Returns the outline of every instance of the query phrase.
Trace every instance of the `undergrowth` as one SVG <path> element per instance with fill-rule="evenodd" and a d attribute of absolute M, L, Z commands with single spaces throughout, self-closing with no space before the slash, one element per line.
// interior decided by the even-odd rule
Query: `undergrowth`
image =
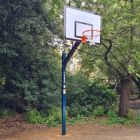
<path fill-rule="evenodd" d="M 99 106 L 93 111 L 92 115 L 87 117 L 82 115 L 78 115 L 77 117 L 67 117 L 67 123 L 70 125 L 75 125 L 77 123 L 86 123 L 84 124 L 91 123 L 101 125 L 126 125 L 128 126 L 140 124 L 140 116 L 137 116 L 131 112 L 131 113 L 129 112 L 127 117 L 126 118 L 118 117 L 117 113 L 115 111 L 111 110 L 106 114 L 104 114 L 104 112 L 103 107 Z M 61 123 L 61 110 L 59 108 L 55 108 L 49 111 L 51 113 L 47 116 L 46 116 L 40 112 L 34 109 L 27 111 L 26 116 L 26 121 L 30 123 L 37 124 L 44 124 L 50 127 L 54 127 Z"/>
<path fill-rule="evenodd" d="M 58 108 L 54 108 L 50 110 L 49 111 L 49 115 L 47 116 L 41 112 L 37 111 L 36 109 L 28 110 L 26 113 L 25 118 L 27 122 L 35 124 L 45 124 L 49 127 L 54 127 L 61 123 L 61 110 Z"/>
<path fill-rule="evenodd" d="M 0 118 L 6 117 L 10 117 L 14 115 L 15 113 L 15 111 L 9 108 L 0 108 Z"/>

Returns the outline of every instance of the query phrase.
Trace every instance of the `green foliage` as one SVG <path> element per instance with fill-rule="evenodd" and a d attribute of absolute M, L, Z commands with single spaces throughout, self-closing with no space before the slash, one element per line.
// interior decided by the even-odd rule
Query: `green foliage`
<path fill-rule="evenodd" d="M 0 108 L 0 118 L 3 117 L 9 117 L 14 115 L 15 113 L 15 111 L 8 108 L 7 109 L 5 108 Z"/>
<path fill-rule="evenodd" d="M 129 120 L 136 120 L 137 116 L 136 112 L 132 110 L 129 109 L 127 117 Z"/>
<path fill-rule="evenodd" d="M 120 117 L 114 117 L 116 118 L 111 118 L 108 120 L 108 124 L 130 124 L 131 123 L 128 119 Z"/>
<path fill-rule="evenodd" d="M 109 112 L 109 110 L 117 100 L 117 97 L 115 92 L 108 86 L 104 84 L 97 80 L 90 84 L 87 90 L 89 100 L 91 98 L 94 103 L 94 107 L 93 105 L 94 108 L 98 106 L 98 105 L 102 105 L 107 113 L 108 110 Z"/>
<path fill-rule="evenodd" d="M 136 119 L 136 124 L 140 124 L 140 116 L 137 116 Z"/>
<path fill-rule="evenodd" d="M 49 109 L 49 116 L 47 118 L 47 125 L 51 127 L 54 126 L 56 126 L 61 123 L 61 118 L 62 120 L 61 115 L 61 109 L 59 108 L 54 107 L 54 109 L 53 107 L 50 111 Z"/>
<path fill-rule="evenodd" d="M 79 104 L 74 102 L 74 103 L 71 104 L 68 111 L 69 114 L 67 115 L 74 117 L 81 116 L 79 115 L 88 116 L 91 114 L 88 109 L 87 106 L 82 106 Z"/>
<path fill-rule="evenodd" d="M 58 108 L 53 108 L 47 112 L 49 112 L 49 115 L 47 115 L 42 112 L 40 112 L 35 109 L 28 110 L 26 113 L 26 116 L 25 117 L 27 122 L 35 124 L 45 124 L 50 127 L 57 126 L 59 123 L 60 125 L 61 119 L 61 110 Z"/>
<path fill-rule="evenodd" d="M 133 125 L 138 124 L 140 124 L 140 120 L 139 122 L 140 118 L 139 115 L 135 114 L 137 113 L 131 110 L 129 110 L 128 115 L 126 118 L 118 117 L 117 113 L 113 110 L 109 110 L 108 115 L 108 119 L 106 123 L 110 125 L 115 124 L 121 124 L 128 125 L 135 124 Z"/>
<path fill-rule="evenodd" d="M 0 107 L 10 107 L 14 109 L 19 112 L 23 112 L 27 110 L 27 108 L 36 108 L 40 110 L 45 110 L 51 107 L 55 104 L 56 105 L 60 105 L 60 83 L 59 85 L 60 77 L 60 67 L 58 63 L 59 59 L 60 59 L 58 51 L 53 47 L 53 36 L 51 28 L 51 24 L 48 19 L 48 15 L 46 10 L 44 8 L 45 1 L 35 0 L 22 0 L 19 2 L 18 0 L 12 1 L 13 0 L 6 1 L 2 0 L 0 3 L 0 28 L 3 30 L 0 30 L 0 67 L 0 94 L 1 92 L 0 101 Z"/>
<path fill-rule="evenodd" d="M 98 81 L 94 82 L 91 82 L 85 78 L 82 74 L 80 75 L 78 74 L 72 77 L 72 78 L 78 76 L 78 78 L 76 79 L 76 77 L 75 80 L 76 81 L 72 81 L 71 80 L 70 88 L 72 90 L 68 90 L 68 101 L 67 103 L 69 107 L 69 115 L 71 116 L 75 116 L 82 115 L 87 116 L 92 115 L 92 114 L 94 110 L 97 106 L 102 106 L 105 114 L 106 114 L 111 107 L 117 100 L 115 92 L 107 86 Z M 79 80 L 77 79 L 81 79 L 82 80 Z M 75 85 L 73 86 L 71 86 L 71 85 Z"/>
<path fill-rule="evenodd" d="M 131 74 L 136 80 L 140 75 L 140 63 L 139 65 L 140 59 L 139 55 L 140 49 L 140 37 L 135 35 L 135 30 L 137 31 L 136 27 L 138 26 L 139 29 L 140 13 L 139 6 L 140 2 L 139 0 L 131 1 L 119 0 L 121 1 L 111 0 L 110 1 L 104 0 L 100 0 L 93 2 L 89 0 L 85 1 L 84 7 L 81 4 L 81 0 L 78 1 L 74 3 L 78 4 L 76 5 L 81 5 L 80 7 L 81 8 L 93 11 L 93 9 L 102 16 L 102 22 L 103 24 L 101 33 L 103 38 L 100 47 L 83 47 L 81 53 L 82 51 L 82 63 L 84 68 L 90 76 L 93 72 L 98 73 L 93 76 L 96 77 L 102 78 L 115 87 L 116 82 L 118 82 L 118 78 L 120 74 L 125 76 L 129 74 Z M 109 39 L 112 43 L 112 46 L 109 52 Z M 106 61 L 105 58 L 105 54 L 108 53 Z M 137 87 L 139 88 L 138 84 Z"/>
<path fill-rule="evenodd" d="M 34 109 L 30 110 L 28 110 L 25 117 L 27 122 L 35 124 L 47 124 L 47 118 L 46 117 L 42 117 L 41 113 Z"/>
<path fill-rule="evenodd" d="M 112 110 L 109 110 L 107 114 L 108 114 L 108 118 L 116 118 L 117 116 L 116 112 Z"/>
<path fill-rule="evenodd" d="M 83 115 L 79 115 L 76 117 L 71 118 L 68 120 L 68 124 L 73 125 L 74 125 L 79 122 L 85 122 L 85 119 Z"/>
<path fill-rule="evenodd" d="M 135 125 L 140 124 L 140 115 L 136 113 L 138 112 L 131 109 L 130 108 L 127 116 L 127 119 L 133 123 L 131 124 L 137 124 Z"/>
<path fill-rule="evenodd" d="M 126 118 L 122 118 L 117 116 L 116 112 L 115 112 L 112 110 L 111 109 L 108 113 L 108 119 L 107 124 L 129 124 L 130 123 L 128 119 Z"/>
<path fill-rule="evenodd" d="M 118 117 L 117 113 L 115 111 L 111 110 L 108 112 L 108 119 L 107 124 L 111 125 L 114 124 L 131 124 L 131 120 L 130 122 L 127 118 Z"/>
<path fill-rule="evenodd" d="M 105 112 L 104 107 L 102 106 L 98 106 L 94 109 L 93 114 L 95 116 L 103 116 Z"/>

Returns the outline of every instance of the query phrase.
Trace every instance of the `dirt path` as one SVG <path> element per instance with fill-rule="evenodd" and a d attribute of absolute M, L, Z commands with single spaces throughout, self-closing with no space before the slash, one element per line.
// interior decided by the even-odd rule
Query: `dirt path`
<path fill-rule="evenodd" d="M 96 125 L 93 123 L 92 122 L 87 124 L 78 124 L 74 126 L 68 126 L 67 133 L 67 135 L 65 136 L 61 136 L 61 127 L 55 128 L 47 128 L 46 126 L 34 125 L 29 124 L 25 122 L 22 116 L 18 115 L 17 116 L 10 118 L 0 119 L 0 140 L 140 140 L 140 126 L 129 128 L 125 126 L 102 126 Z"/>
<path fill-rule="evenodd" d="M 51 129 L 46 128 L 38 129 L 27 131 L 21 132 L 18 134 L 12 134 L 8 136 L 4 136 L 0 138 L 0 140 L 140 140 L 140 127 L 131 128 L 127 128 L 119 126 L 115 127 L 108 127 L 94 126 L 91 124 L 87 124 L 89 125 L 85 125 L 69 126 L 68 128 L 68 132 L 66 136 L 61 136 L 60 133 L 60 128 L 49 128 Z"/>

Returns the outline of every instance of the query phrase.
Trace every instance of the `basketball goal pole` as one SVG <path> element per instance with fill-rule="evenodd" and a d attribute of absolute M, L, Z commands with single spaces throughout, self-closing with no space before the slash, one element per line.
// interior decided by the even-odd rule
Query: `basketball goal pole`
<path fill-rule="evenodd" d="M 78 41 L 76 42 L 75 43 L 70 51 L 66 57 L 66 54 L 64 50 L 62 53 L 62 135 L 66 135 L 66 66 L 70 59 L 73 55 L 76 50 L 80 44 L 82 42 Z"/>

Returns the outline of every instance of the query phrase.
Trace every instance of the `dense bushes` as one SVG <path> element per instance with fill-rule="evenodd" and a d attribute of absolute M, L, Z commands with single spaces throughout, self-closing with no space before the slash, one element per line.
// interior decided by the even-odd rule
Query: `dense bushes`
<path fill-rule="evenodd" d="M 23 112 L 30 108 L 36 108 L 40 110 L 51 108 L 53 103 L 58 105 L 57 101 L 60 99 L 60 83 L 59 85 L 60 77 L 60 66 L 58 62 L 60 58 L 57 50 L 56 52 L 56 48 L 53 48 L 53 35 L 50 26 L 51 23 L 48 19 L 48 13 L 43 9 L 45 2 L 43 1 L 34 1 L 21 0 L 19 3 L 19 0 L 0 1 L 0 21 L 0 39 L 1 37 L 0 44 L 0 107 L 10 108 L 14 109 L 18 112 Z"/>
<path fill-rule="evenodd" d="M 115 92 L 107 86 L 98 81 L 94 82 L 89 81 L 85 75 L 81 73 L 77 73 L 76 75 L 70 76 L 68 75 L 67 79 L 68 83 L 67 88 L 67 105 L 68 117 L 74 117 L 76 118 L 80 116 L 90 116 L 92 115 L 97 116 L 101 116 L 107 113 L 108 111 L 116 101 L 117 100 Z M 44 105 L 43 101 L 47 101 L 45 102 L 50 106 L 47 106 L 47 108 L 38 109 L 38 112 L 35 108 L 35 110 L 28 110 L 26 114 L 26 120 L 32 123 L 41 123 L 46 124 L 49 126 L 54 126 L 60 123 L 61 121 L 61 111 L 60 107 L 55 107 L 57 104 L 55 100 L 47 100 L 47 95 L 45 99 L 45 95 L 44 93 L 44 98 L 42 98 L 42 102 Z M 57 102 L 61 102 L 60 98 Z"/>
<path fill-rule="evenodd" d="M 28 121 L 29 123 L 38 124 L 42 124 L 47 123 L 47 119 L 41 115 L 41 113 L 35 109 L 31 109 L 33 110 L 28 110 L 26 113 L 26 117 L 25 115 L 26 121 Z"/>
<path fill-rule="evenodd" d="M 81 74 L 77 74 L 77 79 L 75 78 L 73 82 L 73 85 L 69 85 L 70 87 L 68 91 L 68 104 L 67 104 L 69 108 L 69 115 L 74 117 L 80 115 L 88 116 L 93 114 L 94 109 L 98 107 L 99 106 L 101 112 L 106 113 L 107 113 L 113 104 L 117 101 L 117 97 L 114 91 L 110 88 L 104 84 L 103 84 L 97 80 L 98 81 L 92 82 L 87 80 L 85 76 Z M 80 79 L 81 77 L 81 81 Z"/>

